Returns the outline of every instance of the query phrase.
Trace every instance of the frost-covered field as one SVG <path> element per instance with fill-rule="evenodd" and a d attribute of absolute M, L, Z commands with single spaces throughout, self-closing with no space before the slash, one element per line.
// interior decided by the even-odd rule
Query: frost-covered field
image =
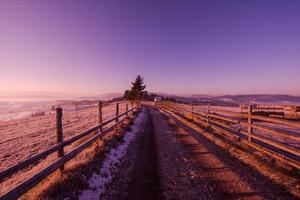
<path fill-rule="evenodd" d="M 212 108 L 223 110 L 234 112 L 240 112 L 240 108 L 239 107 L 225 106 L 210 106 L 210 108 L 214 109 Z M 207 111 L 208 107 L 206 106 L 198 106 L 195 108 L 203 111 Z"/>
<path fill-rule="evenodd" d="M 300 128 L 290 127 L 292 126 L 283 125 L 276 123 L 266 122 L 254 120 L 254 124 L 262 126 L 274 130 L 279 131 L 288 135 L 300 136 Z M 300 142 L 295 141 L 280 135 L 269 132 L 256 129 L 253 129 L 254 133 L 258 135 L 263 136 L 270 139 L 295 147 L 300 148 Z M 239 107 L 235 107 L 215 106 L 211 106 L 211 108 L 215 108 L 217 109 L 229 111 L 237 113 L 240 113 L 240 109 Z M 247 131 L 247 127 L 236 125 L 232 127 L 239 128 L 243 129 L 241 130 Z M 225 116 L 236 118 L 235 116 L 231 115 L 232 114 L 217 112 Z"/>
<path fill-rule="evenodd" d="M 51 108 L 51 106 L 55 104 L 55 102 L 46 101 L 42 102 L 24 102 L 10 101 L 8 102 L 0 102 L 0 121 L 7 121 L 17 119 L 19 119 L 31 116 L 31 114 L 38 112 L 49 112 Z"/>
<path fill-rule="evenodd" d="M 7 121 L 0 121 L 0 171 L 38 153 L 48 148 L 56 143 L 55 120 L 55 113 L 49 111 L 45 116 L 37 117 L 29 117 Z M 67 108 L 63 108 L 63 131 L 65 140 L 91 127 L 95 126 L 98 122 L 98 108 L 95 104 L 94 106 L 81 108 L 77 111 L 73 108 L 69 107 Z M 105 120 L 115 116 L 115 104 L 111 104 L 103 107 L 103 119 Z M 120 113 L 125 111 L 125 103 L 120 104 Z"/>
<path fill-rule="evenodd" d="M 290 127 L 292 126 L 283 125 L 276 123 L 265 122 L 254 120 L 254 124 L 269 128 L 273 130 L 279 131 L 284 133 L 288 135 L 298 136 L 300 139 L 300 128 Z M 292 146 L 298 148 L 300 148 L 300 142 L 292 140 L 284 136 L 265 131 L 254 129 L 254 133 L 258 135 L 263 136 L 272 140 Z M 240 109 L 239 107 L 219 106 L 210 106 L 211 110 L 210 112 L 213 113 L 215 112 L 214 109 L 228 111 L 236 113 L 240 113 Z M 176 104 L 177 109 L 179 107 L 187 112 L 192 112 L 192 106 L 189 104 Z M 194 112 L 200 112 L 206 114 L 207 112 L 208 107 L 206 106 L 194 106 Z M 229 113 L 223 113 L 218 111 L 217 113 L 223 116 L 233 118 L 240 119 L 234 115 Z M 247 127 L 236 124 L 237 125 L 231 124 L 232 128 L 239 129 L 246 131 L 247 131 Z M 244 119 L 245 123 L 248 119 Z"/>
<path fill-rule="evenodd" d="M 240 108 L 239 107 L 227 106 L 210 106 L 211 109 L 215 108 L 216 109 L 224 110 L 234 112 L 240 112 Z M 193 111 L 206 112 L 208 111 L 208 106 L 204 105 L 194 105 L 193 109 L 195 110 Z M 192 109 L 192 105 L 190 104 L 177 104 L 179 103 L 175 104 L 177 106 L 175 107 L 180 107 L 186 109 L 184 110 L 191 111 Z"/>
<path fill-rule="evenodd" d="M 300 128 L 297 128 L 289 126 L 272 123 L 257 121 L 258 122 L 254 122 L 254 124 L 260 125 L 271 129 L 285 133 L 288 135 L 298 136 L 300 139 Z M 265 131 L 254 129 L 254 133 L 258 134 L 270 139 L 286 144 L 293 147 L 300 148 L 300 142 L 298 141 L 292 140 L 283 136 L 277 135 L 275 135 L 272 133 Z"/>

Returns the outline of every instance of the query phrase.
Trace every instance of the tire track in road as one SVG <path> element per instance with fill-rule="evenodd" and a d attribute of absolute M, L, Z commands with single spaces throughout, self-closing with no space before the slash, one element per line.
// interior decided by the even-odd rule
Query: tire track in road
<path fill-rule="evenodd" d="M 137 155 L 134 166 L 133 175 L 129 185 L 127 200 L 151 200 L 162 199 L 161 191 L 160 178 L 158 171 L 158 166 L 157 149 L 156 145 L 154 128 L 151 113 L 147 109 L 147 118 L 144 130 L 138 150 Z"/>

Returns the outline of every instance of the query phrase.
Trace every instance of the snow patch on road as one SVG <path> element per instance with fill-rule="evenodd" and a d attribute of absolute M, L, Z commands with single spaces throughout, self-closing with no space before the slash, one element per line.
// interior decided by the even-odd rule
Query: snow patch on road
<path fill-rule="evenodd" d="M 144 121 L 146 114 L 145 109 L 143 109 L 138 115 L 132 127 L 131 131 L 125 133 L 125 135 L 123 139 L 124 142 L 119 145 L 115 148 L 112 148 L 107 154 L 102 166 L 100 170 L 100 174 L 96 173 L 94 173 L 88 182 L 89 184 L 89 188 L 85 190 L 84 189 L 79 197 L 80 200 L 95 200 L 99 199 L 100 195 L 105 192 L 105 185 L 110 182 L 112 181 L 113 176 L 112 172 L 114 168 L 117 168 L 120 164 L 121 160 L 124 156 L 126 153 L 127 149 L 130 144 L 135 138 L 137 133 L 142 131 L 141 130 L 141 126 L 143 121 Z"/>

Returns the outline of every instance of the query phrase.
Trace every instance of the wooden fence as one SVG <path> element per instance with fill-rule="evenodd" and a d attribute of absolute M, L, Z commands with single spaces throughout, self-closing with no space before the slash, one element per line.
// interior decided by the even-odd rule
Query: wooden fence
<path fill-rule="evenodd" d="M 165 102 L 160 102 L 156 104 L 161 108 L 182 116 L 186 117 L 195 122 L 198 122 L 207 127 L 209 127 L 215 130 L 219 133 L 226 136 L 248 145 L 288 164 L 300 170 L 300 123 L 293 121 L 256 115 L 252 114 L 252 106 L 249 106 L 248 113 L 242 113 L 213 107 L 209 105 L 205 106 L 206 107 L 188 104 L 184 104 Z M 299 145 L 290 145 L 287 141 L 298 144 Z M 298 129 L 294 132 L 289 131 L 289 129 Z M 284 125 L 285 129 L 279 128 Z"/>
<path fill-rule="evenodd" d="M 0 182 L 14 174 L 19 171 L 45 158 L 51 154 L 57 151 L 58 158 L 48 166 L 13 188 L 1 196 L 0 195 L 0 200 L 8 200 L 17 199 L 52 173 L 58 169 L 62 171 L 64 170 L 64 164 L 73 158 L 78 154 L 98 140 L 100 139 L 117 125 L 124 121 L 128 117 L 130 113 L 133 113 L 136 108 L 134 107 L 128 110 L 128 104 L 126 104 L 126 111 L 120 114 L 119 111 L 119 103 L 116 103 L 116 112 L 114 117 L 105 121 L 102 121 L 102 109 L 103 105 L 100 101 L 98 105 L 99 117 L 99 124 L 66 140 L 63 140 L 62 119 L 62 108 L 56 108 L 56 122 L 57 144 L 48 149 L 41 152 L 27 159 L 0 172 Z M 88 135 L 97 131 L 97 133 L 75 148 L 69 152 L 65 154 L 64 151 L 64 147 L 71 144 Z M 105 127 L 111 123 L 112 125 Z"/>

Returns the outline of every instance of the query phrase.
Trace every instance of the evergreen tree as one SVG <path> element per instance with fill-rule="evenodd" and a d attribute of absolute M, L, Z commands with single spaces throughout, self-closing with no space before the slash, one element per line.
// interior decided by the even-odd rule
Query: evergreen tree
<path fill-rule="evenodd" d="M 132 82 L 131 92 L 135 100 L 137 100 L 137 101 L 142 99 L 142 98 L 145 93 L 144 89 L 146 88 L 146 85 L 144 85 L 144 81 L 142 77 L 139 75 L 138 75 L 135 80 L 136 81 Z"/>
<path fill-rule="evenodd" d="M 124 94 L 124 99 L 131 102 L 133 104 L 134 101 L 137 105 L 139 105 L 141 100 L 147 93 L 148 92 L 144 91 L 146 87 L 146 85 L 144 85 L 144 81 L 142 77 L 143 76 L 138 75 L 135 80 L 132 84 L 131 90 L 126 90 Z"/>

